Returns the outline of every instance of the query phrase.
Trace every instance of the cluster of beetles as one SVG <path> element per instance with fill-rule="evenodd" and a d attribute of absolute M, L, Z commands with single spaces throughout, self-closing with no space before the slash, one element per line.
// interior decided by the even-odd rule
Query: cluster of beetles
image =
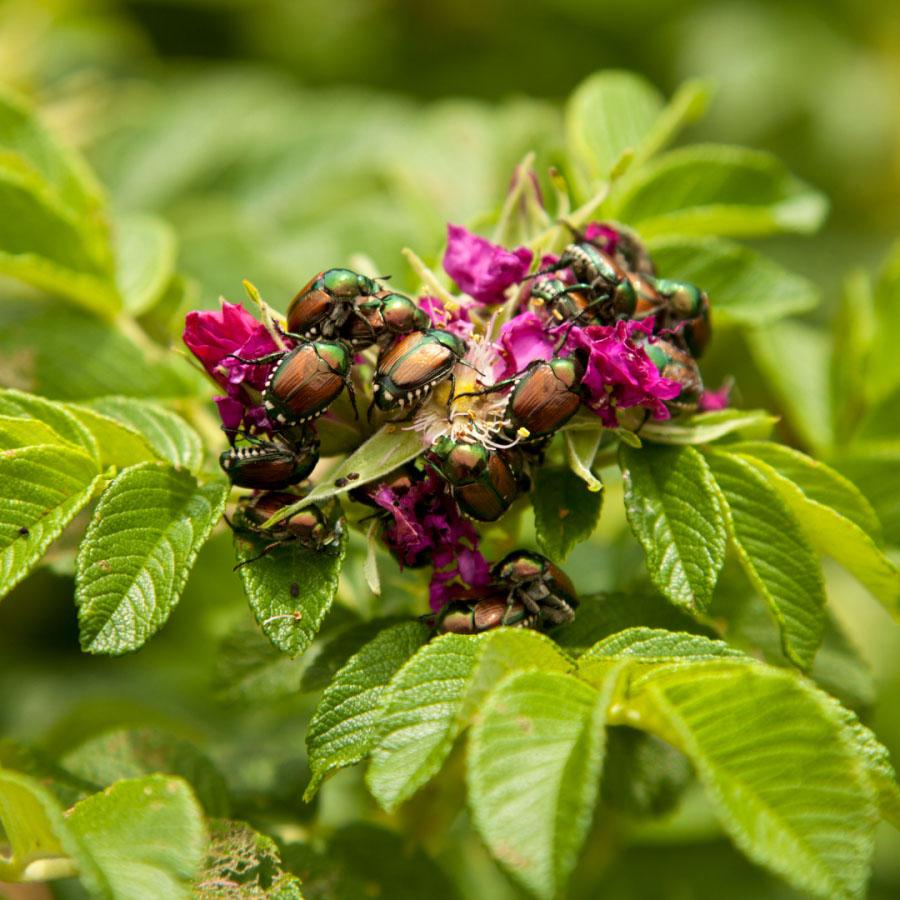
<path fill-rule="evenodd" d="M 454 371 L 469 350 L 465 339 L 434 326 L 428 314 L 412 298 L 384 287 L 379 281 L 340 267 L 316 274 L 297 294 L 287 308 L 285 327 L 275 326 L 291 345 L 284 350 L 240 362 L 271 366 L 261 398 L 272 433 L 234 433 L 219 462 L 234 485 L 254 490 L 239 502 L 233 526 L 270 539 L 263 553 L 289 540 L 323 552 L 335 544 L 341 527 L 333 510 L 310 504 L 265 530 L 262 525 L 281 509 L 298 501 L 319 458 L 319 441 L 314 420 L 324 414 L 346 387 L 355 412 L 356 400 L 351 374 L 358 355 L 374 347 L 371 407 L 407 421 L 440 383 L 450 382 L 450 400 L 455 394 Z M 695 410 L 703 387 L 697 362 L 711 335 L 707 295 L 690 283 L 656 277 L 652 262 L 637 238 L 620 231 L 614 248 L 578 235 L 557 260 L 523 282 L 519 290 L 518 308 L 536 313 L 563 345 L 571 327 L 654 317 L 654 337 L 643 346 L 660 375 L 680 385 L 681 393 L 668 404 L 674 411 Z M 577 412 L 583 400 L 584 356 L 578 351 L 534 361 L 521 372 L 475 393 L 505 392 L 505 409 L 496 444 L 441 436 L 420 460 L 378 482 L 396 490 L 433 471 L 443 479 L 462 514 L 479 521 L 496 521 L 529 484 L 527 471 L 540 460 L 548 440 Z M 471 591 L 463 590 L 431 620 L 439 632 L 476 633 L 501 625 L 531 628 L 548 628 L 570 621 L 579 602 L 570 580 L 555 564 L 537 553 L 518 549 L 492 567 L 490 585 Z M 376 484 L 351 490 L 351 498 L 371 505 Z"/>

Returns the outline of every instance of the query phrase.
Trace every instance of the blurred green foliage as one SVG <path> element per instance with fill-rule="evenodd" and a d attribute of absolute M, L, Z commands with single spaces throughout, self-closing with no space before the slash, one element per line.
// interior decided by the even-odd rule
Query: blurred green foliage
<path fill-rule="evenodd" d="M 832 199 L 831 216 L 819 237 L 765 239 L 759 246 L 824 290 L 820 309 L 752 346 L 732 332 L 715 342 L 704 370 L 711 385 L 734 373 L 742 406 L 760 405 L 783 412 L 782 436 L 802 447 L 828 452 L 849 475 L 868 450 L 844 446 L 857 421 L 872 441 L 896 440 L 896 406 L 878 407 L 887 398 L 850 383 L 850 405 L 808 411 L 807 385 L 833 377 L 825 328 L 838 313 L 843 281 L 852 269 L 875 269 L 900 231 L 900 16 L 883 0 L 808 2 L 688 0 L 517 0 L 466 2 L 398 0 L 6 0 L 0 4 L 0 68 L 4 80 L 38 101 L 51 124 L 86 153 L 119 216 L 156 212 L 172 225 L 180 243 L 178 267 L 189 279 L 170 286 L 170 301 L 142 323 L 155 338 L 175 342 L 183 309 L 239 298 L 240 279 L 249 277 L 280 307 L 313 271 L 366 254 L 395 284 L 412 286 L 401 246 L 437 259 L 447 220 L 478 224 L 492 216 L 515 163 L 535 149 L 541 170 L 559 161 L 563 125 L 558 103 L 584 76 L 613 65 L 641 72 L 669 95 L 686 78 L 707 78 L 716 86 L 710 113 L 687 137 L 768 148 Z M 309 777 L 302 744 L 313 702 L 295 686 L 327 657 L 291 663 L 264 645 L 238 661 L 227 653 L 233 635 L 254 628 L 233 563 L 229 535 L 220 531 L 204 550 L 167 628 L 138 654 L 120 661 L 81 655 L 71 597 L 71 543 L 57 542 L 52 561 L 0 606 L 0 734 L 35 741 L 59 756 L 110 728 L 154 725 L 200 744 L 225 774 L 237 798 L 232 814 L 270 830 L 288 845 L 283 857 L 305 876 L 307 897 L 334 895 L 319 864 L 329 852 L 350 859 L 353 829 L 371 829 L 383 858 L 365 858 L 369 884 L 348 875 L 347 897 L 377 890 L 401 897 L 402 875 L 384 860 L 426 852 L 442 869 L 429 883 L 468 898 L 521 896 L 472 836 L 453 773 L 390 818 L 377 811 L 354 769 L 329 781 L 311 807 L 299 799 Z M 598 883 L 614 898 L 795 896 L 722 842 L 706 807 L 688 802 L 671 824 L 645 826 L 611 803 L 599 816 L 571 896 L 595 896 Z M 874 671 L 878 695 L 871 721 L 896 758 L 900 750 L 900 642 L 881 609 L 837 568 L 828 572 L 828 592 L 838 616 Z M 596 541 L 576 548 L 566 568 L 587 591 L 628 587 L 642 563 L 612 484 Z M 89 335 L 59 329 L 37 360 L 34 389 L 65 383 L 61 399 L 89 397 L 104 356 Z M 15 349 L 37 342 L 47 316 L 68 316 L 28 296 L 6 294 L 0 316 L 5 367 Z M 350 565 L 342 577 L 341 608 L 326 621 L 325 639 L 369 614 L 361 572 Z M 870 896 L 890 898 L 900 891 L 900 840 L 884 834 Z M 383 615 L 413 609 L 417 583 L 385 563 Z M 191 373 L 167 358 L 155 362 L 153 396 L 185 394 Z M 873 699 L 866 677 L 848 670 L 844 691 L 864 707 Z M 898 544 L 896 492 L 879 509 L 891 544 Z M 762 378 L 782 353 L 794 357 L 800 375 Z M 313 844 L 300 844 L 315 813 L 320 831 Z M 886 481 L 860 485 L 876 500 Z M 71 360 L 72 377 L 60 381 L 60 360 Z M 242 679 L 255 679 L 242 700 Z M 81 364 L 79 346 L 95 355 Z"/>

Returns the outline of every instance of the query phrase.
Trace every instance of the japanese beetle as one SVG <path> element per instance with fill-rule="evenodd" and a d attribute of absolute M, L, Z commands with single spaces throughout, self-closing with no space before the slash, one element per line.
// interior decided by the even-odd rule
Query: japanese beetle
<path fill-rule="evenodd" d="M 501 626 L 524 628 L 534 628 L 538 626 L 541 617 L 528 611 L 523 603 L 517 601 L 510 604 L 501 598 L 489 598 L 470 604 L 460 601 L 449 603 L 439 613 L 435 626 L 437 631 L 444 633 L 476 634 Z"/>
<path fill-rule="evenodd" d="M 299 424 L 311 420 L 324 413 L 346 385 L 355 404 L 352 385 L 349 379 L 352 357 L 349 347 L 343 341 L 318 341 L 299 345 L 283 355 L 279 364 L 273 368 L 265 384 L 263 400 L 267 413 L 279 423 Z"/>
<path fill-rule="evenodd" d="M 643 343 L 643 348 L 661 376 L 681 385 L 681 393 L 666 404 L 676 408 L 686 410 L 695 407 L 703 390 L 703 384 L 698 365 L 693 357 L 671 341 L 656 338 L 653 342 L 647 341 Z"/>
<path fill-rule="evenodd" d="M 513 380 L 513 388 L 509 395 L 506 414 L 511 428 L 519 432 L 523 429 L 528 432 L 524 437 L 537 439 L 551 435 L 569 420 L 579 408 L 583 395 L 581 383 L 585 373 L 585 362 L 583 353 L 577 351 L 569 357 L 557 357 L 550 360 L 535 360 L 519 375 Z"/>
<path fill-rule="evenodd" d="M 711 336 L 711 327 L 708 297 L 702 290 L 691 283 L 669 279 L 656 279 L 654 283 L 656 290 L 664 300 L 668 322 L 664 323 L 669 327 L 676 323 L 684 323 L 681 332 L 690 351 L 696 359 L 701 356 Z"/>
<path fill-rule="evenodd" d="M 391 291 L 381 291 L 368 300 L 356 304 L 353 315 L 347 321 L 342 331 L 342 335 L 354 349 L 362 349 L 371 345 L 386 337 L 408 334 L 413 331 L 423 331 L 429 329 L 431 325 L 430 316 L 409 297 Z"/>
<path fill-rule="evenodd" d="M 581 319 L 589 313 L 591 303 L 584 291 L 586 285 L 567 285 L 562 280 L 555 279 L 543 279 L 534 283 L 529 293 L 529 306 L 537 310 L 546 309 L 550 316 L 559 323 Z"/>
<path fill-rule="evenodd" d="M 347 269 L 333 268 L 320 273 L 310 280 L 297 294 L 290 303 L 286 314 L 288 335 L 300 339 L 307 339 L 319 336 L 330 338 L 335 336 L 353 312 L 354 305 L 358 298 L 373 295 L 381 289 L 374 280 Z"/>
<path fill-rule="evenodd" d="M 239 502 L 233 521 L 233 528 L 272 539 L 257 556 L 239 563 L 235 568 L 254 562 L 283 544 L 294 542 L 307 549 L 318 551 L 326 550 L 337 542 L 341 533 L 340 523 L 333 524 L 323 510 L 315 505 L 307 506 L 275 524 L 272 528 L 266 530 L 262 527 L 269 518 L 287 506 L 296 503 L 300 497 L 293 494 L 277 492 L 266 492 L 252 498 L 245 498 Z"/>
<path fill-rule="evenodd" d="M 451 375 L 453 368 L 465 354 L 467 349 L 465 342 L 453 334 L 435 328 L 423 331 L 416 331 L 398 337 L 381 352 L 373 381 L 374 403 L 380 410 L 387 411 L 400 408 L 425 396 L 436 383 Z"/>
<path fill-rule="evenodd" d="M 549 272 L 570 268 L 579 284 L 576 286 L 585 289 L 591 298 L 590 307 L 597 307 L 599 316 L 604 320 L 633 316 L 636 302 L 635 293 L 626 271 L 617 260 L 587 240 L 566 247 L 557 263 L 545 271 Z"/>
<path fill-rule="evenodd" d="M 301 443 L 292 448 L 283 444 L 262 440 L 256 440 L 248 447 L 233 447 L 221 454 L 219 459 L 220 465 L 234 486 L 264 490 L 277 490 L 298 483 L 309 475 L 315 467 L 319 458 L 317 437 L 310 431 Z"/>
<path fill-rule="evenodd" d="M 527 611 L 538 616 L 550 625 L 557 625 L 572 621 L 578 604 L 576 592 L 568 577 L 548 559 L 536 553 L 523 550 L 517 550 L 510 553 L 492 568 L 492 576 L 496 583 L 508 590 L 507 604 L 511 606 L 521 602 Z"/>
<path fill-rule="evenodd" d="M 523 461 L 520 453 L 514 451 L 492 450 L 480 444 L 463 443 L 446 436 L 437 440 L 432 447 L 429 463 L 449 485 L 453 496 L 462 512 L 479 521 L 494 521 L 502 516 L 519 494 L 524 484 Z"/>

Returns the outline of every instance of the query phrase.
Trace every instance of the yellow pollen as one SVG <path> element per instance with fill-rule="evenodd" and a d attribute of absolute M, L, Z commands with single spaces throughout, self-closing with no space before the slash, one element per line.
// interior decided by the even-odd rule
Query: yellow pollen
<path fill-rule="evenodd" d="M 517 429 L 517 435 L 522 439 L 527 439 L 531 434 L 529 430 L 523 426 Z"/>

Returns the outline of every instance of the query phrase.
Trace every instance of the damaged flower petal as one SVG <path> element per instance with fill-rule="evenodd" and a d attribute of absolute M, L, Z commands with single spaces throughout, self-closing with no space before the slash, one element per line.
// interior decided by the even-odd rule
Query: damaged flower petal
<path fill-rule="evenodd" d="M 463 227 L 450 224 L 448 228 L 448 242 L 443 261 L 444 268 L 462 291 L 481 303 L 492 305 L 505 302 L 505 289 L 523 280 L 529 269 L 533 258 L 533 252 L 524 246 L 510 251 L 468 231 Z"/>

